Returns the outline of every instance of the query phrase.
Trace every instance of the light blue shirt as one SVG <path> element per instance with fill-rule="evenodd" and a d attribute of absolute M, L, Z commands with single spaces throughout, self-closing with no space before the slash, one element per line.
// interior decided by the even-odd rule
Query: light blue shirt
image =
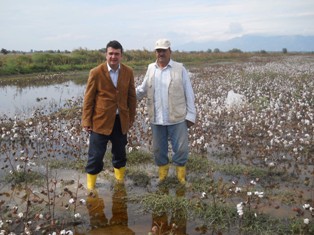
<path fill-rule="evenodd" d="M 107 66 L 110 76 L 110 77 L 115 87 L 117 88 L 118 79 L 119 75 L 120 67 L 120 63 L 118 69 L 116 71 L 111 68 L 107 62 Z M 119 114 L 119 110 L 117 108 L 116 114 Z"/>
<path fill-rule="evenodd" d="M 155 70 L 154 77 L 155 75 L 154 84 L 155 88 L 154 101 L 155 115 L 153 124 L 160 125 L 171 125 L 176 123 L 169 123 L 168 92 L 168 87 L 171 80 L 171 67 L 173 61 L 171 59 L 167 66 L 163 68 L 158 67 L 158 63 L 155 63 Z M 186 119 L 194 123 L 196 118 L 196 111 L 194 101 L 194 94 L 190 80 L 187 72 L 184 66 L 182 72 L 183 85 L 185 94 L 187 111 Z M 147 82 L 148 76 L 145 76 L 144 80 L 142 84 L 136 88 L 137 99 L 141 99 L 147 95 Z"/>
<path fill-rule="evenodd" d="M 120 63 L 118 69 L 116 71 L 111 68 L 107 62 L 107 67 L 110 74 L 111 79 L 115 87 L 117 88 L 118 77 L 119 75 L 120 67 Z"/>
<path fill-rule="evenodd" d="M 169 116 L 168 109 L 168 86 L 171 80 L 170 70 L 169 67 L 169 63 L 166 67 L 162 68 L 159 68 L 156 63 L 155 66 L 156 68 L 155 73 L 155 77 L 154 81 L 155 91 L 154 97 L 155 119 L 156 124 L 167 124 L 168 122 L 168 114 Z"/>

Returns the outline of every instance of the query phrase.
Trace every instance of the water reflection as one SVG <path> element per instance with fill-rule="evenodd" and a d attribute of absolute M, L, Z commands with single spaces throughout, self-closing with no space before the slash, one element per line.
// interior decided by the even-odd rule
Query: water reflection
<path fill-rule="evenodd" d="M 127 198 L 126 190 L 124 184 L 115 184 L 112 199 L 112 216 L 109 220 L 105 214 L 105 203 L 102 197 L 99 196 L 97 191 L 96 191 L 87 197 L 87 203 L 86 203 L 89 215 L 90 224 L 91 230 L 88 234 L 124 234 L 122 235 L 136 234 L 128 226 Z"/>
<path fill-rule="evenodd" d="M 39 109 L 44 110 L 46 114 L 48 111 L 48 106 L 50 111 L 55 111 L 63 106 L 67 100 L 72 99 L 79 97 L 83 97 L 85 86 L 77 84 L 72 81 L 68 81 L 63 83 L 44 86 L 30 86 L 21 88 L 17 86 L 8 86 L 0 87 L 0 116 L 7 115 L 5 116 L 11 117 L 22 114 L 26 117 L 29 117 L 34 110 Z"/>
<path fill-rule="evenodd" d="M 87 207 L 90 220 L 90 224 L 91 228 L 105 227 L 108 223 L 108 219 L 106 218 L 105 211 L 104 213 L 105 206 L 103 198 L 99 197 L 98 193 L 99 192 L 95 190 L 94 192 L 87 196 L 86 205 Z"/>
<path fill-rule="evenodd" d="M 187 218 L 186 213 L 187 212 L 182 209 L 179 208 L 175 210 L 177 211 L 173 211 L 170 213 L 165 212 L 161 214 L 157 214 L 153 213 L 152 216 L 152 231 L 156 234 L 169 234 L 186 235 L 187 233 Z M 177 187 L 175 193 L 176 193 L 176 197 L 185 197 L 185 193 L 186 191 L 185 187 Z M 160 193 L 169 195 L 169 187 L 162 187 L 159 189 Z"/>

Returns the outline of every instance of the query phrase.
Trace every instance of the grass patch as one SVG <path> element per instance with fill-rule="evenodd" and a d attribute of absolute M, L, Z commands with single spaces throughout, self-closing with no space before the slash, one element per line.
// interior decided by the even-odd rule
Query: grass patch
<path fill-rule="evenodd" d="M 282 177 L 288 177 L 286 173 L 285 172 L 281 170 L 271 169 L 267 167 L 263 168 L 261 167 L 249 166 L 238 164 L 223 164 L 212 161 L 209 161 L 208 165 L 211 166 L 212 170 L 215 171 L 219 171 L 227 175 L 238 177 L 243 176 L 251 178 L 259 178 L 272 177 L 272 180 L 282 180 Z"/>
<path fill-rule="evenodd" d="M 209 169 L 211 165 L 211 164 L 208 160 L 206 156 L 202 155 L 191 154 L 189 157 L 187 164 L 187 167 L 188 171 L 195 172 L 207 172 Z"/>
<path fill-rule="evenodd" d="M 216 164 L 215 166 L 216 170 L 220 171 L 226 174 L 233 176 L 247 176 L 253 178 L 261 178 L 265 177 L 269 175 L 269 171 L 267 169 L 256 167 L 246 167 L 248 166 L 230 164 L 226 165 L 218 165 Z"/>
<path fill-rule="evenodd" d="M 192 177 L 194 178 L 190 179 L 191 186 L 191 190 L 194 192 L 209 192 L 211 191 L 215 188 L 217 188 L 217 186 L 213 179 L 210 177 Z"/>
<path fill-rule="evenodd" d="M 165 213 L 166 213 L 170 216 L 172 216 L 178 218 L 187 218 L 190 204 L 188 199 L 184 198 L 185 197 L 179 198 L 176 196 L 167 194 L 157 193 L 151 193 L 153 194 L 148 194 L 143 196 L 140 201 L 141 204 L 144 211 L 151 212 L 155 214 L 153 215 L 159 215 L 159 216 Z"/>
<path fill-rule="evenodd" d="M 211 201 L 207 199 L 203 199 L 195 198 L 189 201 L 184 195 L 171 195 L 170 190 L 161 190 L 155 193 L 149 193 L 139 198 L 135 196 L 133 199 L 135 203 L 139 203 L 144 212 L 153 214 L 153 218 L 158 218 L 153 221 L 157 224 L 159 219 L 166 215 L 173 221 L 183 221 L 187 219 L 195 221 L 198 225 L 195 229 L 205 234 L 210 231 L 214 234 L 241 234 L 264 235 L 283 234 L 312 234 L 314 230 L 314 225 L 311 224 L 307 225 L 304 224 L 302 219 L 291 218 L 283 219 L 276 219 L 265 214 L 256 213 L 252 208 L 245 208 L 246 212 L 241 217 L 237 214 L 235 205 L 224 203 Z"/>
<path fill-rule="evenodd" d="M 72 161 L 73 160 L 63 160 L 51 159 L 53 160 L 49 160 L 48 166 L 52 169 L 70 169 L 83 171 L 86 164 L 86 161 L 81 159 L 76 159 Z"/>
<path fill-rule="evenodd" d="M 27 184 L 38 185 L 42 185 L 44 178 L 42 174 L 37 172 L 29 171 L 23 171 L 21 172 L 15 171 L 11 173 L 6 175 L 5 177 L 5 181 L 8 182 L 9 182 L 13 185 L 18 185 L 18 186 L 23 184 L 23 185 Z"/>
<path fill-rule="evenodd" d="M 134 150 L 129 153 L 128 152 L 127 159 L 127 163 L 130 167 L 135 165 L 142 164 L 152 164 L 154 163 L 153 158 L 151 153 L 146 152 L 137 150 Z"/>
<path fill-rule="evenodd" d="M 151 177 L 144 171 L 142 170 L 137 169 L 139 168 L 129 167 L 131 168 L 127 168 L 127 176 L 132 180 L 134 185 L 137 186 L 141 187 L 145 187 L 150 184 Z"/>

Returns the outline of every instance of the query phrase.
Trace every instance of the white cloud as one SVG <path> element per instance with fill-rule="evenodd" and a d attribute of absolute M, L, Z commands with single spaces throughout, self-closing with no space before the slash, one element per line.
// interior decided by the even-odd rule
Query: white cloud
<path fill-rule="evenodd" d="M 241 33 L 243 32 L 243 28 L 241 24 L 236 22 L 233 22 L 229 24 L 229 28 L 227 32 L 231 34 L 236 34 Z"/>
<path fill-rule="evenodd" d="M 106 1 L 94 0 L 87 1 L 79 0 L 56 1 L 40 0 L 14 0 L 8 1 L 0 0 L 0 47 L 12 50 L 66 49 L 70 50 L 80 47 L 85 47 L 91 49 L 98 49 L 104 47 L 108 40 L 116 39 L 120 41 L 126 49 L 152 49 L 155 40 L 161 37 L 168 37 L 176 46 L 190 41 L 225 40 L 239 35 L 252 34 L 262 34 L 269 35 L 288 34 L 314 35 L 314 29 L 311 24 L 314 20 L 314 2 L 310 0 L 295 1 L 291 0 L 265 0 L 261 1 L 253 0 L 223 0 L 219 1 L 195 0 L 186 1 L 150 0 L 143 1 L 137 0 Z"/>

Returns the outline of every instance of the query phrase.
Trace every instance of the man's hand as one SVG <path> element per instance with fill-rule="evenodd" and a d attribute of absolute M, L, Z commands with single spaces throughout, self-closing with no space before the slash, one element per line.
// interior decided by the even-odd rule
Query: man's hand
<path fill-rule="evenodd" d="M 90 126 L 85 126 L 83 127 L 86 132 L 91 133 L 92 129 Z"/>
<path fill-rule="evenodd" d="M 187 124 L 188 129 L 189 128 L 194 125 L 194 123 L 188 120 L 186 120 Z"/>
<path fill-rule="evenodd" d="M 131 121 L 129 121 L 129 129 L 133 126 L 133 122 Z"/>

